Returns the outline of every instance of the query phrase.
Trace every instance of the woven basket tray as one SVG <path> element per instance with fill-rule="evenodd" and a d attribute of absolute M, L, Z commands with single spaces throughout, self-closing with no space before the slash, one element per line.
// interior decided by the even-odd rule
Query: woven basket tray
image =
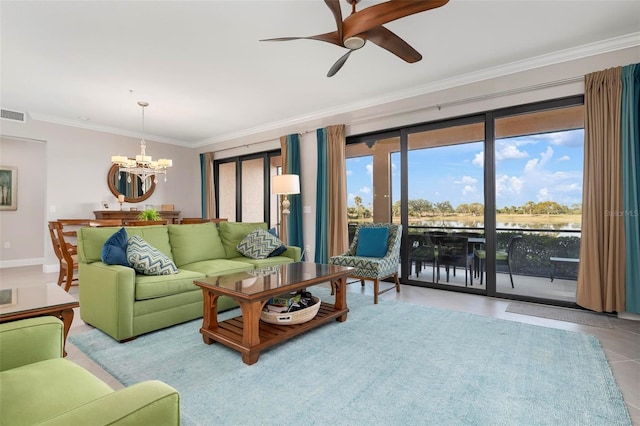
<path fill-rule="evenodd" d="M 292 325 L 306 322 L 314 318 L 318 312 L 321 304 L 320 298 L 312 295 L 312 299 L 316 302 L 312 305 L 303 309 L 291 312 L 279 313 L 261 311 L 261 320 L 267 323 L 285 325 Z"/>

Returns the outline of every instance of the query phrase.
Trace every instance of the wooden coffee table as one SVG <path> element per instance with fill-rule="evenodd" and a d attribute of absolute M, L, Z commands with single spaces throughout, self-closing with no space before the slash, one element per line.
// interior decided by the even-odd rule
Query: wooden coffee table
<path fill-rule="evenodd" d="M 200 331 L 206 344 L 217 342 L 241 352 L 243 362 L 249 365 L 256 363 L 262 350 L 333 320 L 341 322 L 346 321 L 348 310 L 346 296 L 346 281 L 353 268 L 302 262 L 299 262 L 252 271 L 204 278 L 193 282 L 203 289 L 204 305 L 203 325 Z M 322 302 L 317 315 L 311 320 L 302 324 L 288 325 L 271 324 L 260 321 L 260 314 L 264 305 L 271 297 L 325 282 L 331 283 L 335 290 L 335 304 Z M 242 315 L 219 323 L 217 319 L 217 299 L 221 296 L 229 296 L 239 304 Z"/>
<path fill-rule="evenodd" d="M 56 284 L 48 284 L 44 285 L 30 286 L 13 288 L 3 287 L 0 288 L 0 323 L 22 319 L 50 315 L 62 320 L 64 329 L 64 342 L 66 345 L 66 339 L 73 320 L 74 314 L 73 309 L 79 307 L 79 302 L 62 288 Z M 64 350 L 64 356 L 68 355 Z"/>

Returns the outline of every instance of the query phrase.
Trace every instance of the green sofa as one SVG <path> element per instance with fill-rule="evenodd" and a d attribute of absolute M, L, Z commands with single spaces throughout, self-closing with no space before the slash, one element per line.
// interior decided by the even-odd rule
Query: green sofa
<path fill-rule="evenodd" d="M 249 233 L 259 227 L 266 230 L 266 223 L 251 223 L 221 222 L 218 226 L 214 223 L 125 227 L 128 236 L 137 235 L 172 259 L 178 268 L 178 274 L 151 276 L 138 274 L 130 267 L 104 264 L 101 260 L 101 251 L 106 240 L 121 228 L 117 227 L 91 228 L 79 228 L 77 235 L 79 274 L 79 298 L 81 319 L 119 341 L 125 341 L 142 334 L 198 318 L 203 316 L 202 290 L 193 284 L 194 280 L 208 276 L 247 271 L 257 268 L 300 261 L 301 249 L 297 247 L 289 247 L 281 255 L 264 259 L 253 259 L 245 257 L 236 250 L 237 244 Z M 225 296 L 218 299 L 218 310 L 223 311 L 236 306 L 235 302 Z"/>
<path fill-rule="evenodd" d="M 62 358 L 63 346 L 63 323 L 52 315 L 0 324 L 0 425 L 28 425 L 180 425 L 180 396 L 175 389 L 159 381 L 146 381 L 116 391 L 83 368 L 72 362 Z"/>

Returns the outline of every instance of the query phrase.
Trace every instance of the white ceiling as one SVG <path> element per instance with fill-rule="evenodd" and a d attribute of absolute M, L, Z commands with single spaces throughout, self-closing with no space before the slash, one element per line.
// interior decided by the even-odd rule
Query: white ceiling
<path fill-rule="evenodd" d="M 559 61 L 565 53 L 588 52 L 591 45 L 604 41 L 615 48 L 617 42 L 640 44 L 640 0 L 577 1 L 573 0 L 452 0 L 443 7 L 397 20 L 385 25 L 420 52 L 424 60 L 410 65 L 371 43 L 353 54 L 335 77 L 326 78 L 328 69 L 346 50 L 331 44 L 308 40 L 281 42 L 258 42 L 263 38 L 313 35 L 336 30 L 332 14 L 322 0 L 256 1 L 1 1 L 1 107 L 29 113 L 31 118 L 127 134 L 142 133 L 139 99 L 150 103 L 145 116 L 145 133 L 160 141 L 194 147 L 320 118 L 364 106 L 371 106 L 421 93 L 425 88 L 454 77 L 499 74 L 500 67 L 553 53 Z M 362 0 L 358 10 L 381 1 Z M 347 17 L 351 7 L 343 0 L 343 17 Z"/>

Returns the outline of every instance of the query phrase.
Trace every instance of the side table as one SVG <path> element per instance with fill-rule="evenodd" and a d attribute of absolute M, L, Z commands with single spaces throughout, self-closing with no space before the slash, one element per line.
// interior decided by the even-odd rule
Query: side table
<path fill-rule="evenodd" d="M 54 316 L 63 321 L 64 327 L 64 343 L 66 346 L 66 339 L 73 320 L 74 314 L 73 309 L 79 307 L 79 303 L 76 299 L 55 283 L 50 284 L 20 287 L 0 287 L 0 323 L 48 315 Z M 64 356 L 68 355 L 64 350 Z"/>

